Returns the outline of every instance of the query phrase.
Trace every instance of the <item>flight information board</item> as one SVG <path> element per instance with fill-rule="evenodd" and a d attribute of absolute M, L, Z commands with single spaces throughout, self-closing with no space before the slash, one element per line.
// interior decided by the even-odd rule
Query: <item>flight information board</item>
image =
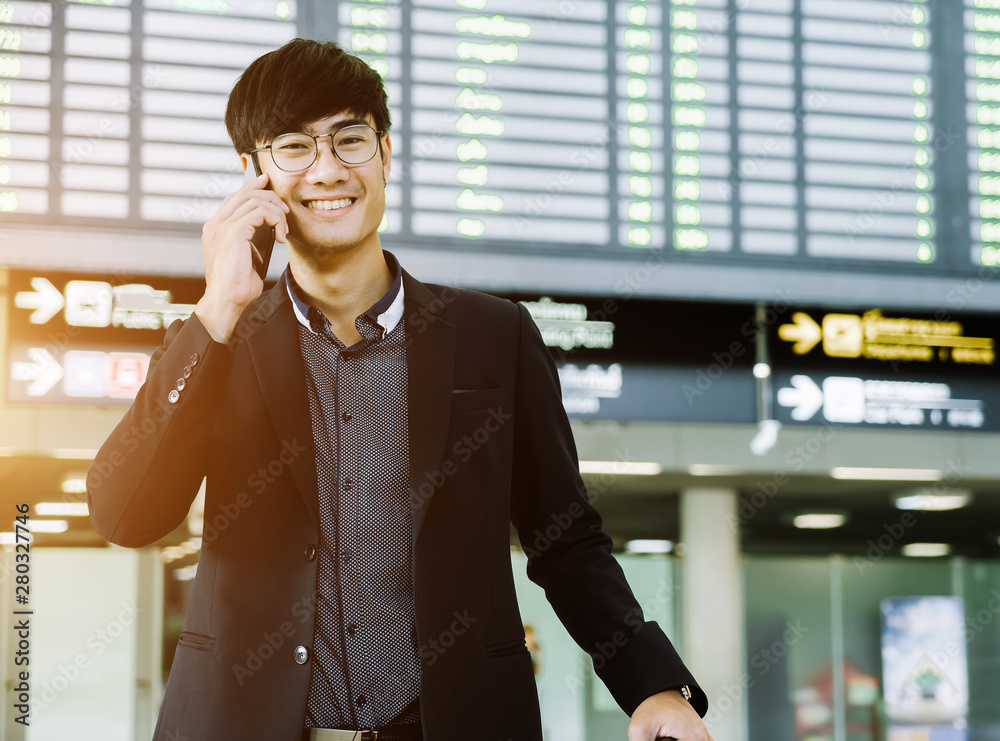
<path fill-rule="evenodd" d="M 391 106 L 394 164 L 385 219 L 386 242 L 490 252 L 620 256 L 659 252 L 681 260 L 954 274 L 1000 265 L 1000 0 L 415 0 L 406 3 L 354 0 L 0 0 L 0 217 L 21 223 L 196 230 L 240 182 L 240 166 L 221 121 L 231 84 L 252 59 L 296 36 L 317 35 L 316 17 L 341 45 L 364 58 L 385 80 Z"/>

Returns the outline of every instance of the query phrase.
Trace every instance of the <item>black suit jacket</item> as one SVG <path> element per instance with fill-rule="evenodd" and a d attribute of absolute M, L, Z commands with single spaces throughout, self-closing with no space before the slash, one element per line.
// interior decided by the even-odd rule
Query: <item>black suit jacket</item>
<path fill-rule="evenodd" d="M 529 552 L 528 575 L 541 586 L 572 637 L 594 657 L 597 672 L 627 714 L 652 693 L 685 683 L 693 685 L 695 707 L 704 715 L 707 701 L 658 625 L 644 620 L 585 492 L 554 363 L 525 308 L 481 293 L 421 283 L 403 271 L 404 311 L 407 337 L 411 504 L 418 641 L 422 660 L 421 713 L 426 741 L 541 738 L 538 701 L 511 572 L 508 523 L 513 522 L 523 543 L 541 546 Z M 205 532 L 187 615 L 163 699 L 155 739 L 299 741 L 310 683 L 319 528 L 317 483 L 306 386 L 292 304 L 280 282 L 246 309 L 229 344 L 215 343 L 196 316 L 171 325 L 132 407 L 100 450 L 87 480 L 92 525 L 106 539 L 122 546 L 145 546 L 170 533 L 184 520 L 203 478 L 207 476 Z"/>

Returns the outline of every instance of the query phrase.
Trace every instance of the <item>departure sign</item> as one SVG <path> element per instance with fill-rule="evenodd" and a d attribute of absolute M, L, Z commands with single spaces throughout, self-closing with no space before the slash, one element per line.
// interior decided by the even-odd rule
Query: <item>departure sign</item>
<path fill-rule="evenodd" d="M 1000 0 L 965 0 L 967 7 L 965 49 L 967 53 L 967 69 L 971 72 L 966 91 L 970 103 L 968 107 L 970 127 L 970 184 L 972 215 L 972 261 L 992 266 L 1000 266 Z"/>
<path fill-rule="evenodd" d="M 805 184 L 806 254 L 816 257 L 932 262 L 935 254 L 932 167 L 936 149 L 931 94 L 932 37 L 929 30 L 931 7 L 927 0 L 903 2 L 844 2 L 840 0 L 814 0 L 803 3 L 800 58 L 803 95 L 815 104 L 803 123 L 802 155 Z"/>
<path fill-rule="evenodd" d="M 408 3 L 343 0 L 0 0 L 0 215 L 22 225 L 185 230 L 193 236 L 241 181 L 240 165 L 222 124 L 225 101 L 237 76 L 252 60 L 296 36 L 329 35 L 371 65 L 383 79 L 390 99 L 394 164 L 381 229 L 389 246 L 565 256 L 640 257 L 651 251 L 699 264 L 892 271 L 915 275 L 953 275 L 1000 263 L 1000 0 L 753 0 L 414 0 Z"/>
<path fill-rule="evenodd" d="M 0 1 L 0 189 L 0 211 L 33 223 L 66 223 L 134 226 L 171 224 L 201 228 L 223 197 L 240 185 L 241 172 L 222 122 L 225 100 L 237 76 L 254 58 L 295 36 L 294 2 L 279 0 L 78 0 L 56 3 L 33 0 Z"/>
<path fill-rule="evenodd" d="M 623 302 L 612 298 L 503 295 L 524 305 L 531 315 L 557 366 L 564 408 L 571 417 L 590 420 L 647 421 L 678 421 L 750 424 L 757 422 L 752 346 L 747 340 L 752 331 L 753 306 L 737 304 L 715 305 L 633 299 Z M 656 327 L 655 341 L 650 341 L 650 326 Z"/>
<path fill-rule="evenodd" d="M 152 350 L 163 341 L 164 330 L 175 321 L 189 317 L 204 290 L 204 280 L 127 275 L 99 275 L 10 271 L 7 312 L 7 401 L 20 403 L 91 404 L 129 405 L 145 379 Z"/>
<path fill-rule="evenodd" d="M 773 370 L 774 409 L 778 421 L 815 424 L 824 420 L 831 423 L 921 429 L 1000 430 L 1000 389 L 995 368 L 998 335 L 994 316 L 972 314 L 950 315 L 942 311 L 932 315 L 891 312 L 874 308 L 864 311 L 795 310 L 784 321 L 776 324 L 769 345 Z"/>

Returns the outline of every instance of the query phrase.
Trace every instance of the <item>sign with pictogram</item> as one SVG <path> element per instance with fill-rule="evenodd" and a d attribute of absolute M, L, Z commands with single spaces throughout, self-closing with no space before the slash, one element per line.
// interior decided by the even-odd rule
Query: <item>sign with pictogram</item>
<path fill-rule="evenodd" d="M 152 351 L 161 343 L 166 328 L 174 321 L 189 317 L 204 290 L 204 280 L 174 277 L 46 272 L 13 270 L 9 272 L 7 372 L 7 398 L 9 402 L 104 405 L 130 404 L 144 381 Z"/>
<path fill-rule="evenodd" d="M 994 366 L 998 324 L 993 316 L 938 312 L 933 315 L 905 312 L 888 312 L 875 308 L 857 312 L 829 310 L 795 310 L 777 326 L 769 341 L 772 369 L 773 408 L 776 418 L 781 422 L 811 424 L 833 423 L 888 428 L 1000 431 L 1000 380 Z"/>

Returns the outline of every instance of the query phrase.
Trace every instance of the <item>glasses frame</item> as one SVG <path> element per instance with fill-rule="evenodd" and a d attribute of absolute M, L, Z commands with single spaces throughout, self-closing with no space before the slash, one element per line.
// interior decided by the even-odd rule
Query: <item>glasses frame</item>
<path fill-rule="evenodd" d="M 256 148 L 249 151 L 258 167 L 259 172 L 260 168 L 257 153 L 267 149 L 274 165 L 284 172 L 295 173 L 307 171 L 317 160 L 319 156 L 319 139 L 329 136 L 332 153 L 345 165 L 350 167 L 357 166 L 367 163 L 377 154 L 381 154 L 381 137 L 387 132 L 373 129 L 370 125 L 361 123 L 342 127 L 330 133 L 319 135 L 313 135 L 302 132 L 289 132 L 278 136 L 265 146 Z M 310 163 L 301 169 L 293 170 L 288 170 L 280 166 L 275 158 L 271 149 L 273 141 L 289 134 L 307 136 L 314 139 L 314 158 Z M 347 129 L 359 127 L 367 127 L 376 134 L 377 148 L 368 159 L 361 162 L 352 163 L 345 160 L 339 155 L 334 144 L 334 136 Z"/>

